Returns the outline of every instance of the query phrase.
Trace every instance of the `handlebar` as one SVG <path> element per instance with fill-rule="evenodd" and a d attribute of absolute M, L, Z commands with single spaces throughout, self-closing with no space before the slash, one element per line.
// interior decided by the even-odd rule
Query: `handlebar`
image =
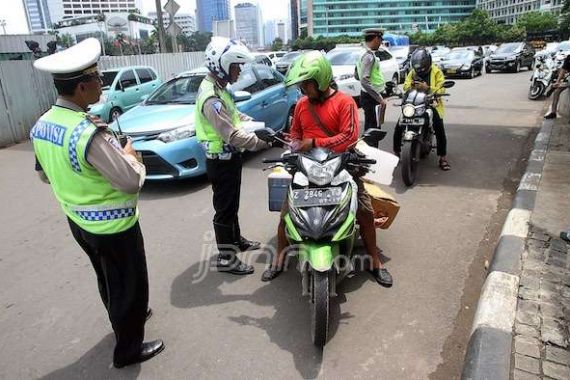
<path fill-rule="evenodd" d="M 350 160 L 347 162 L 358 164 L 372 164 L 370 165 L 376 164 L 377 161 L 373 159 L 365 159 L 357 158 L 359 159 Z"/>
<path fill-rule="evenodd" d="M 275 159 L 270 159 L 264 158 L 262 161 L 262 163 L 282 163 L 285 161 L 281 158 Z"/>

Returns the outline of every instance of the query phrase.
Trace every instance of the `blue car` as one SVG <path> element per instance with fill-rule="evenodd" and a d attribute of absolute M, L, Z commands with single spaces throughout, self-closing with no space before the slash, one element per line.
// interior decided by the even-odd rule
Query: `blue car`
<path fill-rule="evenodd" d="M 147 180 L 167 180 L 193 177 L 205 174 L 205 154 L 195 135 L 194 112 L 198 89 L 202 81 L 208 72 L 206 68 L 199 68 L 179 75 L 156 89 L 144 102 L 121 116 L 111 125 L 112 129 L 130 136 L 133 140 L 133 148 L 141 153 L 147 172 Z M 301 95 L 297 88 L 285 88 L 284 77 L 274 69 L 265 65 L 254 64 L 245 66 L 237 82 L 229 87 L 240 111 L 256 120 L 265 122 L 265 126 L 277 131 L 289 128 L 295 105 Z"/>

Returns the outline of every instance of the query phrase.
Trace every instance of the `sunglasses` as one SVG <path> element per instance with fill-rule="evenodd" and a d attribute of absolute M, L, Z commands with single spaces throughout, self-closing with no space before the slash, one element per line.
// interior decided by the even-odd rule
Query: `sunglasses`
<path fill-rule="evenodd" d="M 374 39 L 378 37 L 382 42 L 382 36 L 378 35 L 366 35 L 364 39 L 365 39 L 366 42 L 370 42 L 374 40 Z"/>

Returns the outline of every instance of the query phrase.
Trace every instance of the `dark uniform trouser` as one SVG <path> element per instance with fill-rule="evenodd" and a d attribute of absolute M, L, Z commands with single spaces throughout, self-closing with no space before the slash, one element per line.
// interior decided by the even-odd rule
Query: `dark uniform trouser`
<path fill-rule="evenodd" d="M 213 219 L 216 238 L 218 245 L 231 245 L 238 242 L 241 235 L 239 224 L 238 215 L 240 200 L 240 196 L 242 169 L 242 159 L 240 153 L 233 153 L 231 160 L 209 159 L 206 160 L 206 168 L 207 174 L 212 186 L 213 194 L 213 203 L 215 214 Z"/>
<path fill-rule="evenodd" d="M 371 128 L 381 128 L 377 123 L 376 114 L 376 106 L 380 104 L 372 97 L 366 92 L 362 91 L 360 98 L 360 104 L 364 111 L 365 121 L 364 126 L 364 130 L 367 130 Z M 365 140 L 367 144 L 371 145 L 370 142 Z"/>
<path fill-rule="evenodd" d="M 433 108 L 433 126 L 437 144 L 437 156 L 447 156 L 447 142 L 443 119 L 439 115 L 438 111 Z M 394 131 L 393 138 L 393 148 L 394 152 L 401 153 L 402 138 L 404 131 L 404 127 L 397 123 Z"/>
<path fill-rule="evenodd" d="M 98 235 L 87 232 L 68 218 L 71 231 L 75 239 L 89 257 L 96 273 L 101 298 L 107 310 L 116 338 L 114 357 L 114 362 L 125 362 L 139 354 L 144 337 L 144 328 L 149 295 L 147 270 L 143 238 L 138 221 L 132 228 L 117 234 L 105 235 Z"/>

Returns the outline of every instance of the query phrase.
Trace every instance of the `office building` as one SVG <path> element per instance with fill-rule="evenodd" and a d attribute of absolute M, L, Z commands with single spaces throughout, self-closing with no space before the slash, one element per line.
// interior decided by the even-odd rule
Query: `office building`
<path fill-rule="evenodd" d="M 432 31 L 442 24 L 460 21 L 471 14 L 476 5 L 476 0 L 461 0 L 417 1 L 349 0 L 345 1 L 331 0 L 299 0 L 299 26 L 300 32 L 306 31 L 308 35 L 317 36 L 360 35 L 363 28 L 381 27 L 392 32 Z"/>
<path fill-rule="evenodd" d="M 291 34 L 291 38 L 292 40 L 296 40 L 298 38 L 299 34 L 299 15 L 298 0 L 290 0 L 289 13 L 290 26 Z"/>
<path fill-rule="evenodd" d="M 196 0 L 196 16 L 198 23 L 198 30 L 201 32 L 213 32 L 213 22 L 215 21 L 230 20 L 230 13 L 229 0 Z"/>
<path fill-rule="evenodd" d="M 176 24 L 182 28 L 182 33 L 186 35 L 190 35 L 196 31 L 196 25 L 194 16 L 190 14 L 176 13 L 174 19 Z M 170 16 L 167 12 L 163 12 L 163 19 L 164 27 L 167 28 L 170 24 Z M 155 21 L 157 20 L 157 13 L 155 12 L 148 13 L 148 17 Z"/>
<path fill-rule="evenodd" d="M 243 3 L 237 4 L 234 8 L 235 14 L 236 37 L 246 44 L 249 48 L 255 48 L 263 46 L 262 25 L 263 25 L 260 7 L 251 3 Z"/>
<path fill-rule="evenodd" d="M 286 25 L 284 21 L 278 21 L 277 24 L 277 36 L 285 43 L 287 43 L 288 39 L 287 38 L 287 32 Z"/>
<path fill-rule="evenodd" d="M 500 23 L 514 24 L 518 18 L 523 14 L 532 11 L 546 11 L 558 14 L 563 6 L 563 0 L 477 0 L 477 7 L 487 11 L 492 19 Z"/>
<path fill-rule="evenodd" d="M 51 19 L 48 5 L 47 0 L 23 0 L 24 9 L 26 16 L 28 27 L 31 33 L 44 33 L 48 31 L 51 27 L 52 23 L 52 19 Z"/>
<path fill-rule="evenodd" d="M 264 30 L 264 41 L 266 46 L 270 46 L 273 43 L 277 36 L 277 25 L 275 20 L 270 20 L 266 22 L 265 21 Z"/>

